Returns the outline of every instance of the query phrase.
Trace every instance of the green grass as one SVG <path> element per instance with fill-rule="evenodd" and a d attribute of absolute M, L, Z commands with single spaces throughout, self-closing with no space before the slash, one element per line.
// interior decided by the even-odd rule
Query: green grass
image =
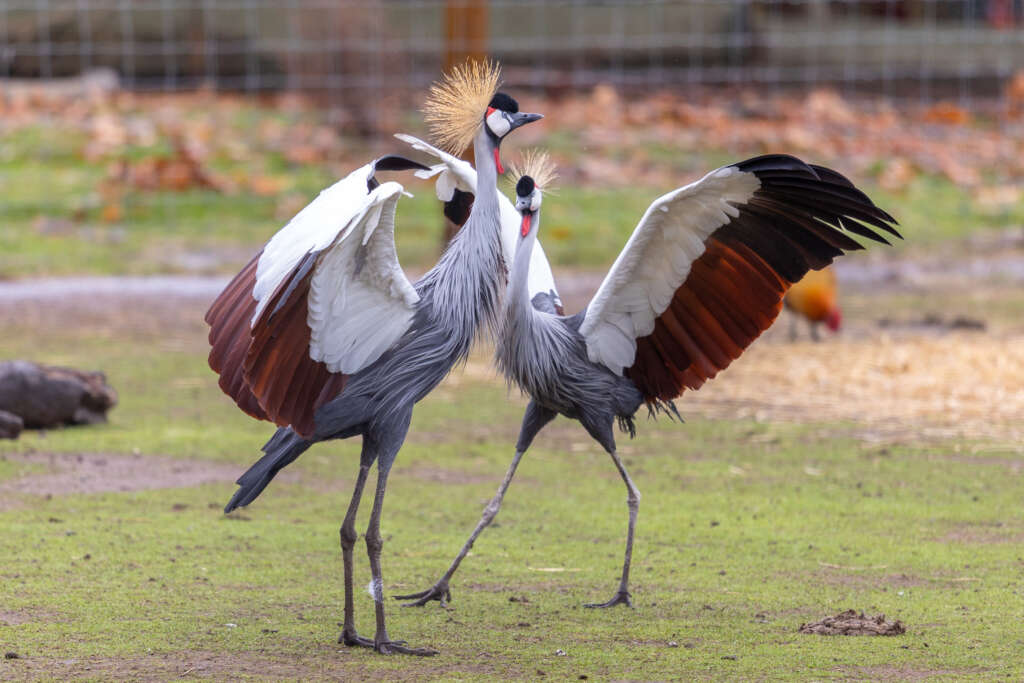
<path fill-rule="evenodd" d="M 852 424 L 789 425 L 693 418 L 684 425 L 643 421 L 636 441 L 620 438 L 621 451 L 642 494 L 632 587 L 637 609 L 584 610 L 580 603 L 610 598 L 619 570 L 626 518 L 625 491 L 606 455 L 575 424 L 560 420 L 544 431 L 522 464 L 497 525 L 485 532 L 453 581 L 453 608 L 388 609 L 390 635 L 442 650 L 436 659 L 386 658 L 337 646 L 342 597 L 337 531 L 356 469 L 358 442 L 322 444 L 305 455 L 244 514 L 225 518 L 219 510 L 234 489 L 230 480 L 191 488 L 24 499 L 0 515 L 0 651 L 18 652 L 22 660 L 0 660 L 0 678 L 64 678 L 69 670 L 87 678 L 175 677 L 495 680 L 501 678 L 612 679 L 912 679 L 1021 678 L 1024 521 L 1019 470 L 1009 461 L 970 455 L 969 444 L 880 446 L 858 442 Z M 201 325 L 177 325 L 139 328 L 131 334 L 95 325 L 53 336 L 14 326 L 0 342 L 0 355 L 104 368 L 122 398 L 108 426 L 31 433 L 0 446 L 0 483 L 27 474 L 15 454 L 29 452 L 130 452 L 249 466 L 270 429 L 245 418 L 219 393 L 205 364 Z M 524 401 L 476 371 L 457 376 L 422 403 L 390 481 L 383 522 L 386 593 L 424 589 L 435 580 L 474 523 L 507 465 Z M 797 634 L 798 625 L 848 608 L 884 613 L 907 623 L 908 634 L 894 638 L 825 638 Z M 364 635 L 372 634 L 372 603 L 361 587 L 356 599 L 357 622 Z M 370 578 L 360 543 L 357 554 L 357 587 Z M 358 527 L 364 528 L 370 503 L 365 500 Z M 20 623 L 3 626 L 12 613 Z"/>
<path fill-rule="evenodd" d="M 122 189 L 120 218 L 109 222 L 103 211 L 114 201 L 101 192 L 112 160 L 84 161 L 82 154 L 88 142 L 82 133 L 39 127 L 18 131 L 0 158 L 0 277 L 84 274 L 140 274 L 182 272 L 225 273 L 235 270 L 297 210 L 328 185 L 372 155 L 353 143 L 353 161 L 321 166 L 288 164 L 277 152 L 265 151 L 246 159 L 213 158 L 209 168 L 224 177 L 267 175 L 285 181 L 279 196 L 257 196 L 244 188 L 231 194 L 198 189 L 175 193 Z M 736 158 L 713 150 L 695 157 L 667 153 L 660 146 L 635 150 L 610 146 L 598 152 L 611 160 L 639 153 L 667 179 L 661 187 L 608 188 L 567 183 L 545 205 L 543 240 L 553 263 L 565 267 L 604 267 L 612 261 L 652 199 L 702 172 Z M 869 194 L 900 221 L 907 241 L 896 248 L 931 246 L 963 238 L 977 231 L 1024 224 L 1024 205 L 992 209 L 979 205 L 965 190 L 937 177 L 920 176 L 900 195 L 882 191 L 868 179 L 860 179 Z M 425 269 L 437 260 L 442 224 L 431 184 L 402 177 L 415 199 L 402 201 L 398 233 L 399 255 L 406 268 Z M 558 156 L 574 166 L 586 151 L 572 132 L 554 131 L 548 143 Z M 164 143 L 150 148 L 131 148 L 124 153 L 129 158 L 167 155 Z M 264 121 L 274 113 L 241 110 L 240 120 Z"/>

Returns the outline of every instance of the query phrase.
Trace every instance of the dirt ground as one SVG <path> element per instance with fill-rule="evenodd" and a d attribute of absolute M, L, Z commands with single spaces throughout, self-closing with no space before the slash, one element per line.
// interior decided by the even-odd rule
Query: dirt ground
<path fill-rule="evenodd" d="M 206 483 L 230 481 L 240 474 L 236 466 L 205 461 L 179 459 L 142 454 L 124 455 L 104 453 L 12 453 L 2 457 L 10 461 L 42 467 L 45 471 L 0 482 L 0 510 L 31 504 L 33 498 L 88 493 L 119 492 L 191 487 Z"/>

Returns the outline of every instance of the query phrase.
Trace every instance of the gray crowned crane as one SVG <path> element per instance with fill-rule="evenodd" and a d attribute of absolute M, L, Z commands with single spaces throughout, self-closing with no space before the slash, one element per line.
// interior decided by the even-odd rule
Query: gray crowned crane
<path fill-rule="evenodd" d="M 654 200 L 585 310 L 566 317 L 532 296 L 528 288 L 530 256 L 537 242 L 543 189 L 554 175 L 546 154 L 527 156 L 524 173 L 516 185 L 516 206 L 522 220 L 497 338 L 496 364 L 529 398 L 512 461 L 496 495 L 446 573 L 428 590 L 409 596 L 411 606 L 452 599 L 448 582 L 482 530 L 495 518 L 521 458 L 539 431 L 559 414 L 575 420 L 608 452 L 627 489 L 628 518 L 625 557 L 618 589 L 612 599 L 586 607 L 630 606 L 629 573 L 640 495 L 616 451 L 613 425 L 635 436 L 634 414 L 645 403 L 651 413 L 679 417 L 673 401 L 687 389 L 696 390 L 734 360 L 778 317 L 786 290 L 812 269 L 822 269 L 843 253 L 864 248 L 847 233 L 889 244 L 877 229 L 899 238 L 895 220 L 839 173 L 786 155 L 766 155 L 719 168 L 699 180 Z"/>
<path fill-rule="evenodd" d="M 491 62 L 473 62 L 455 69 L 431 89 L 424 112 L 440 145 L 458 155 L 472 143 L 478 166 L 470 188 L 465 169 L 435 169 L 398 157 L 385 157 L 362 167 L 323 192 L 281 229 L 234 279 L 208 310 L 211 367 L 220 374 L 220 385 L 248 415 L 275 422 L 280 427 L 263 448 L 264 456 L 242 475 L 225 512 L 252 503 L 277 473 L 316 442 L 361 435 L 362 449 L 355 489 L 340 530 L 345 586 L 344 624 L 339 643 L 375 648 L 376 652 L 433 655 L 435 650 L 409 647 L 391 640 L 386 630 L 383 596 L 380 521 L 388 474 L 407 434 L 414 405 L 436 387 L 456 363 L 464 361 L 481 327 L 494 326 L 507 276 L 502 240 L 502 203 L 510 204 L 497 191 L 501 141 L 513 130 L 542 116 L 520 112 L 514 99 L 497 91 L 499 69 Z M 394 237 L 396 205 L 404 190 L 396 181 L 378 182 L 376 171 L 412 169 L 451 180 L 457 176 L 476 196 L 451 197 L 444 210 L 462 216 L 466 222 L 433 269 L 414 285 L 407 280 L 397 260 Z M 371 591 L 375 603 L 376 631 L 372 640 L 358 635 L 353 619 L 353 549 L 356 541 L 355 518 L 369 471 L 376 461 L 378 470 L 374 503 L 365 537 L 372 576 Z"/>

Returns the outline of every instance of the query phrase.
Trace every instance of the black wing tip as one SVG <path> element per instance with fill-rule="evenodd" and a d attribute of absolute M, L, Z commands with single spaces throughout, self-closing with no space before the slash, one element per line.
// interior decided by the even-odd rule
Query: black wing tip
<path fill-rule="evenodd" d="M 755 174 L 765 185 L 771 185 L 773 179 L 779 181 L 785 178 L 802 177 L 806 182 L 808 174 L 818 183 L 830 185 L 847 195 L 850 200 L 860 205 L 856 208 L 872 220 L 858 221 L 858 217 L 840 214 L 844 219 L 857 221 L 863 229 L 865 222 L 901 240 L 904 236 L 895 228 L 900 224 L 893 216 L 875 204 L 870 198 L 842 173 L 824 166 L 806 163 L 797 157 L 786 154 L 765 154 L 733 164 L 737 169 Z M 856 233 L 890 246 L 892 242 L 871 230 L 865 229 Z M 848 230 L 846 224 L 840 224 L 843 229 Z"/>
<path fill-rule="evenodd" d="M 416 161 L 400 155 L 395 154 L 391 154 L 380 157 L 373 162 L 374 172 L 381 171 L 427 170 L 430 170 L 430 167 Z"/>
<path fill-rule="evenodd" d="M 758 175 L 770 172 L 790 172 L 799 171 L 816 179 L 819 177 L 814 167 L 795 156 L 787 154 L 767 154 L 747 159 L 731 165 L 742 171 Z"/>

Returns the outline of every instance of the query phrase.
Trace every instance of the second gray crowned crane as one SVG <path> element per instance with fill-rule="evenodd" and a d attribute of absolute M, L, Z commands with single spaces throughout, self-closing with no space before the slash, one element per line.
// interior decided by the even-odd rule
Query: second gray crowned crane
<path fill-rule="evenodd" d="M 411 596 L 413 606 L 451 599 L 449 581 L 481 531 L 495 518 L 521 458 L 539 431 L 559 414 L 578 421 L 609 454 L 627 488 L 628 521 L 625 554 L 619 585 L 610 600 L 587 607 L 630 605 L 629 572 L 640 495 L 616 452 L 614 425 L 635 436 L 635 412 L 645 403 L 653 414 L 678 415 L 673 402 L 687 389 L 695 390 L 735 360 L 778 317 L 786 291 L 810 270 L 820 270 L 848 251 L 864 249 L 849 233 L 888 244 L 878 230 L 900 237 L 893 219 L 838 172 L 784 155 L 765 155 L 719 168 L 698 181 L 665 194 L 650 205 L 586 309 L 572 316 L 561 315 L 528 293 L 529 263 L 539 230 L 542 190 L 553 173 L 545 154 L 530 156 L 516 187 L 516 207 L 521 215 L 521 228 L 497 338 L 496 361 L 501 371 L 530 397 L 513 458 L 501 486 L 447 572 L 430 589 Z"/>

